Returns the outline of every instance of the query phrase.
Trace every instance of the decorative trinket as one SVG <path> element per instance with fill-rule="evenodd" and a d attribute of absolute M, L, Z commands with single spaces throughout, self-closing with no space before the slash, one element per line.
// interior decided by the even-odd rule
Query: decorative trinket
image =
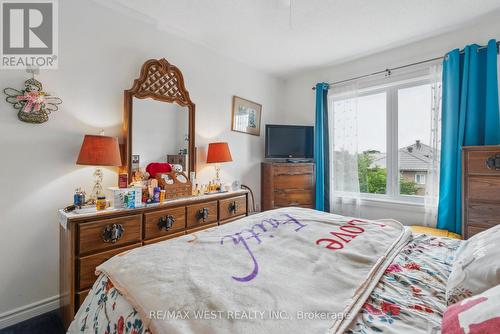
<path fill-rule="evenodd" d="M 62 101 L 59 97 L 52 96 L 43 91 L 42 83 L 33 78 L 32 78 L 25 81 L 25 89 L 20 91 L 13 88 L 6 88 L 2 91 L 7 95 L 6 101 L 13 105 L 14 109 L 18 110 L 18 117 L 21 121 L 25 122 L 38 124 L 46 122 L 49 118 L 48 116 L 50 113 L 58 110 L 58 105 L 62 103 Z"/>

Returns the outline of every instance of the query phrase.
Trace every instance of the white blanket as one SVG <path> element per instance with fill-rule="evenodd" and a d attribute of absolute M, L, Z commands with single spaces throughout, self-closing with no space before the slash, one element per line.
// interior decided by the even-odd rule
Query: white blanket
<path fill-rule="evenodd" d="M 133 250 L 109 260 L 97 268 L 97 272 L 104 272 L 116 287 L 141 315 L 145 323 L 155 334 L 192 333 L 341 333 L 350 323 L 393 258 L 407 242 L 411 233 L 398 222 L 378 222 L 348 218 L 307 209 L 284 208 L 254 215 L 226 225 Z"/>

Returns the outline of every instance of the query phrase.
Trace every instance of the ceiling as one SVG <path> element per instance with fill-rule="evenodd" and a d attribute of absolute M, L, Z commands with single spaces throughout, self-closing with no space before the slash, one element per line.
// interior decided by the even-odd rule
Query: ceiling
<path fill-rule="evenodd" d="M 479 1 L 463 0 L 179 0 L 109 0 L 115 5 L 121 6 L 156 23 L 158 28 L 207 47 L 221 54 L 277 76 L 285 76 L 303 69 L 334 63 L 365 55 L 439 34 L 500 8 L 500 0 L 483 0 Z"/>

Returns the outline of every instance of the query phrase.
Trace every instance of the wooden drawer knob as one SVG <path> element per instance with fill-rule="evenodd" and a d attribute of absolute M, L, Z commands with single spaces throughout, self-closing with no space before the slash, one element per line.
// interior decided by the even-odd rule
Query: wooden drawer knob
<path fill-rule="evenodd" d="M 113 225 L 108 225 L 103 229 L 102 236 L 104 242 L 109 243 L 116 243 L 124 234 L 124 230 L 125 232 L 123 225 L 119 224 L 111 224 Z"/>
<path fill-rule="evenodd" d="M 235 214 L 236 214 L 239 208 L 240 208 L 239 204 L 235 201 L 234 201 L 230 203 L 228 207 L 230 213 Z"/>
<path fill-rule="evenodd" d="M 167 231 L 172 228 L 173 225 L 175 221 L 175 218 L 171 215 L 166 215 L 168 216 L 161 217 L 158 222 L 158 226 L 160 230 L 166 229 L 165 230 Z"/>
<path fill-rule="evenodd" d="M 208 218 L 209 214 L 209 208 L 202 208 L 204 209 L 200 209 L 197 214 L 197 219 L 200 220 L 202 219 L 204 223 Z"/>

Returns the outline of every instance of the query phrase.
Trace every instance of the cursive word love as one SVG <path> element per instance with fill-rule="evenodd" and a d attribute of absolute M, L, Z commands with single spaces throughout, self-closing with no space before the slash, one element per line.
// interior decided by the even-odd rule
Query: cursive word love
<path fill-rule="evenodd" d="M 232 276 L 233 279 L 240 282 L 249 282 L 257 276 L 259 269 L 258 262 L 247 240 L 254 240 L 257 244 L 261 244 L 263 242 L 262 237 L 266 235 L 270 238 L 274 238 L 274 234 L 269 233 L 276 230 L 281 226 L 290 224 L 295 225 L 294 231 L 296 232 L 307 226 L 301 223 L 289 214 L 284 214 L 286 219 L 280 220 L 272 218 L 263 220 L 259 223 L 254 224 L 250 228 L 246 228 L 232 235 L 226 235 L 221 239 L 220 244 L 223 245 L 226 238 L 230 238 L 235 246 L 242 246 L 244 251 L 248 254 L 253 264 L 253 270 L 247 275 L 240 277 L 236 276 Z"/>
<path fill-rule="evenodd" d="M 329 232 L 334 238 L 324 238 L 316 240 L 316 244 L 320 246 L 325 244 L 325 248 L 332 250 L 336 250 L 343 249 L 345 245 L 362 233 L 365 232 L 365 229 L 357 225 L 376 225 L 381 227 L 385 227 L 386 225 L 377 222 L 354 219 L 349 221 L 345 224 L 338 227 L 341 232 L 335 231 Z"/>

